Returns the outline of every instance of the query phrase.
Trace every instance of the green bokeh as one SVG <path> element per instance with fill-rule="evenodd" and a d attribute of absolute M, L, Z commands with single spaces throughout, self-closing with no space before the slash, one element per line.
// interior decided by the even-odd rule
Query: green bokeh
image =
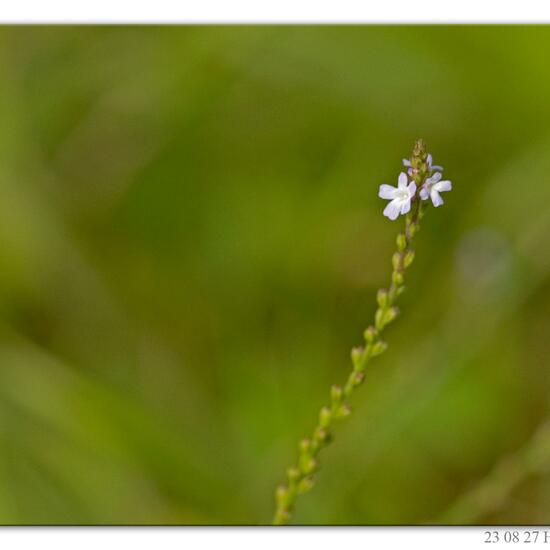
<path fill-rule="evenodd" d="M 349 367 L 349 348 L 359 343 L 374 310 L 376 289 L 387 284 L 398 223 L 384 219 L 377 186 L 394 182 L 416 137 L 423 137 L 454 187 L 443 208 L 430 210 L 424 221 L 399 320 L 388 332 L 389 351 L 372 365 L 353 405 L 356 414 L 338 427 L 335 444 L 324 453 L 318 486 L 299 500 L 295 523 L 433 523 L 464 493 L 485 477 L 500 460 L 523 446 L 548 414 L 550 335 L 550 27 L 407 27 L 200 26 L 194 27 L 3 27 L 0 36 L 0 523 L 128 523 L 257 524 L 271 521 L 273 489 L 296 454 L 296 441 L 311 429 L 331 383 L 344 381 Z M 550 523 L 550 475 L 527 476 L 500 510 L 478 522 Z"/>

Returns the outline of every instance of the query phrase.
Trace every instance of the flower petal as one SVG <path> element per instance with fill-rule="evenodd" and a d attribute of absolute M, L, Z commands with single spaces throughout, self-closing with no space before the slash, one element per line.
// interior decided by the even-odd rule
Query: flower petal
<path fill-rule="evenodd" d="M 417 188 L 415 183 L 413 182 L 411 182 L 408 186 L 407 188 L 410 196 L 411 198 L 414 197 Z"/>
<path fill-rule="evenodd" d="M 434 185 L 434 189 L 439 192 L 443 192 L 452 190 L 452 182 L 448 180 L 442 180 L 444 181 L 440 181 Z"/>
<path fill-rule="evenodd" d="M 433 159 L 431 154 L 428 154 L 426 160 L 428 167 L 430 167 L 431 169 Z"/>
<path fill-rule="evenodd" d="M 405 188 L 408 182 L 408 178 L 406 173 L 402 172 L 399 174 L 398 181 L 398 187 L 401 188 Z"/>
<path fill-rule="evenodd" d="M 426 181 L 432 184 L 436 183 L 441 179 L 442 175 L 441 173 L 437 172 L 436 172 L 429 178 Z"/>
<path fill-rule="evenodd" d="M 409 200 L 411 199 L 403 201 L 403 202 L 401 206 L 401 211 L 400 209 L 401 214 L 405 214 L 409 212 L 411 207 L 411 201 Z"/>
<path fill-rule="evenodd" d="M 391 220 L 395 220 L 399 215 L 400 211 L 401 208 L 400 203 L 397 199 L 394 199 L 386 206 L 383 212 L 383 214 Z"/>
<path fill-rule="evenodd" d="M 422 200 L 426 200 L 429 198 L 430 194 L 428 190 L 424 185 L 420 190 L 419 195 L 420 193 L 420 197 Z"/>
<path fill-rule="evenodd" d="M 444 202 L 437 190 L 432 188 L 430 195 L 432 202 L 435 208 L 436 207 L 441 206 Z"/>
<path fill-rule="evenodd" d="M 381 184 L 383 185 L 380 185 L 378 196 L 381 198 L 385 199 L 390 200 L 395 198 L 395 195 L 398 189 L 396 187 L 385 184 Z"/>
<path fill-rule="evenodd" d="M 442 171 L 445 169 L 441 166 L 437 165 L 434 165 L 430 168 L 434 171 L 439 170 L 437 171 Z"/>
<path fill-rule="evenodd" d="M 410 160 L 406 159 L 403 159 L 402 161 L 404 166 L 407 167 L 411 167 L 411 163 Z"/>

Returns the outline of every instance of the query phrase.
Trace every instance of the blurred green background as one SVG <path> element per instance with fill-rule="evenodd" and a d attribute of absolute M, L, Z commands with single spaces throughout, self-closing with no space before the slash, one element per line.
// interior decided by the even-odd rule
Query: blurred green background
<path fill-rule="evenodd" d="M 336 441 L 323 455 L 319 484 L 299 501 L 294 523 L 433 523 L 505 459 L 526 446 L 549 413 L 550 362 L 550 71 L 550 27 L 411 27 L 199 26 L 181 27 L 2 27 L 0 40 L 0 523 L 258 524 L 271 521 L 274 488 L 295 456 L 297 440 L 311 429 L 332 383 L 343 382 L 350 367 L 349 349 L 360 342 L 374 311 L 376 290 L 388 282 L 395 237 L 402 223 L 384 219 L 378 185 L 394 182 L 417 137 L 422 137 L 454 186 L 443 208 L 429 210 L 416 243 L 417 258 L 410 272 L 400 320 L 388 330 L 389 351 L 372 365 L 354 403 L 355 415 L 337 427 Z M 550 522 L 550 475 L 541 468 L 521 479 L 493 512 L 475 516 L 475 521 L 514 523 Z"/>

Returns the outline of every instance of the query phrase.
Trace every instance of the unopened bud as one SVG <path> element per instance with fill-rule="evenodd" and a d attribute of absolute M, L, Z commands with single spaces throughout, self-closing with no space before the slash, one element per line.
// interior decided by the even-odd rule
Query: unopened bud
<path fill-rule="evenodd" d="M 311 448 L 311 441 L 310 439 L 306 437 L 301 440 L 299 446 L 300 452 L 305 454 L 309 453 L 309 452 Z"/>
<path fill-rule="evenodd" d="M 300 472 L 298 468 L 294 467 L 290 467 L 287 471 L 287 476 L 290 483 L 293 483 L 297 481 L 300 477 Z"/>
<path fill-rule="evenodd" d="M 357 371 L 353 373 L 352 372 L 351 378 L 352 376 L 352 382 L 354 386 L 356 386 L 360 385 L 363 381 L 365 377 L 365 376 L 364 372 L 361 372 Z"/>
<path fill-rule="evenodd" d="M 420 138 L 415 141 L 415 144 L 413 150 L 413 161 L 417 159 L 424 160 L 426 159 L 427 153 L 426 149 L 426 145 L 423 139 Z"/>
<path fill-rule="evenodd" d="M 307 492 L 313 488 L 315 481 L 313 476 L 307 476 L 301 480 L 298 486 L 298 489 L 299 493 L 303 493 Z"/>
<path fill-rule="evenodd" d="M 384 289 L 380 289 L 377 294 L 377 298 L 378 304 L 380 308 L 385 308 L 387 304 L 388 300 L 388 294 L 387 290 Z"/>
<path fill-rule="evenodd" d="M 414 259 L 415 255 L 414 251 L 410 250 L 405 254 L 404 259 L 404 267 L 407 268 L 412 264 Z"/>
<path fill-rule="evenodd" d="M 395 285 L 398 286 L 402 285 L 404 281 L 404 277 L 403 276 L 400 272 L 396 271 L 394 271 L 392 275 L 392 280 Z"/>
<path fill-rule="evenodd" d="M 384 341 L 380 340 L 379 341 L 375 343 L 372 347 L 372 356 L 376 356 L 381 354 L 385 352 L 387 348 L 387 344 Z"/>
<path fill-rule="evenodd" d="M 275 525 L 279 525 L 286 524 L 290 518 L 290 513 L 288 509 L 284 508 L 279 508 L 276 513 L 276 514 L 274 522 Z"/>
<path fill-rule="evenodd" d="M 370 326 L 365 330 L 364 335 L 365 340 L 369 343 L 373 342 L 377 334 L 377 333 L 376 329 L 372 326 Z"/>
<path fill-rule="evenodd" d="M 404 251 L 406 247 L 407 243 L 405 235 L 401 233 L 397 237 L 396 241 L 397 247 L 399 251 Z"/>
<path fill-rule="evenodd" d="M 381 308 L 376 311 L 375 316 L 375 325 L 377 330 L 381 330 L 384 328 L 385 322 L 385 310 Z"/>
<path fill-rule="evenodd" d="M 400 268 L 401 264 L 401 257 L 402 257 L 400 252 L 395 252 L 392 257 L 392 264 L 394 269 L 397 270 Z"/>
<path fill-rule="evenodd" d="M 325 428 L 319 427 L 315 429 L 315 434 L 314 436 L 316 440 L 322 443 L 327 441 L 326 440 L 328 439 L 329 435 L 328 431 Z"/>
<path fill-rule="evenodd" d="M 333 385 L 331 388 L 331 399 L 333 403 L 337 403 L 341 400 L 343 393 L 342 387 L 337 385 Z"/>
<path fill-rule="evenodd" d="M 399 311 L 397 307 L 393 306 L 387 310 L 386 311 L 384 315 L 384 324 L 388 324 L 394 320 L 398 315 Z"/>
<path fill-rule="evenodd" d="M 337 418 L 341 419 L 346 417 L 350 415 L 352 411 L 351 405 L 345 404 L 338 409 L 337 414 Z"/>
<path fill-rule="evenodd" d="M 331 410 L 329 407 L 325 406 L 321 408 L 319 415 L 319 422 L 321 427 L 325 428 L 329 426 L 332 419 L 332 415 Z"/>
<path fill-rule="evenodd" d="M 311 457 L 303 462 L 302 467 L 302 471 L 306 474 L 310 474 L 314 472 L 318 467 L 318 461 L 315 459 Z"/>
<path fill-rule="evenodd" d="M 279 485 L 276 490 L 276 494 L 275 495 L 276 501 L 279 506 L 283 506 L 287 504 L 286 503 L 289 493 L 288 488 L 284 485 Z"/>
<path fill-rule="evenodd" d="M 359 366 L 362 360 L 364 351 L 362 347 L 353 347 L 351 351 L 351 356 L 354 366 Z"/>

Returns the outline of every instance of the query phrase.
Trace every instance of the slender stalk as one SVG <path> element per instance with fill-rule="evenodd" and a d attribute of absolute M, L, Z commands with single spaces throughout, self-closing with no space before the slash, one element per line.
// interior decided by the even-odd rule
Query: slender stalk
<path fill-rule="evenodd" d="M 388 346 L 382 339 L 384 329 L 398 316 L 399 311 L 395 304 L 404 290 L 404 280 L 406 269 L 413 263 L 414 253 L 411 247 L 414 238 L 419 229 L 419 222 L 423 215 L 425 204 L 416 193 L 412 200 L 410 212 L 406 216 L 404 229 L 396 238 L 396 251 L 392 257 L 393 269 L 389 289 L 380 289 L 377 294 L 378 307 L 374 317 L 374 323 L 364 331 L 365 345 L 353 348 L 351 353 L 352 369 L 344 386 L 333 385 L 330 392 L 330 404 L 321 408 L 318 422 L 311 434 L 300 441 L 298 458 L 295 464 L 287 469 L 287 483 L 276 488 L 276 508 L 273 520 L 274 526 L 288 523 L 293 513 L 298 496 L 308 491 L 314 486 L 316 474 L 319 468 L 319 454 L 332 440 L 331 432 L 335 421 L 349 416 L 352 411 L 348 401 L 356 390 L 364 381 L 366 369 L 371 359 L 383 353 Z M 432 174 L 431 159 L 427 154 L 424 141 L 417 140 L 410 161 L 409 175 L 419 189 Z"/>

